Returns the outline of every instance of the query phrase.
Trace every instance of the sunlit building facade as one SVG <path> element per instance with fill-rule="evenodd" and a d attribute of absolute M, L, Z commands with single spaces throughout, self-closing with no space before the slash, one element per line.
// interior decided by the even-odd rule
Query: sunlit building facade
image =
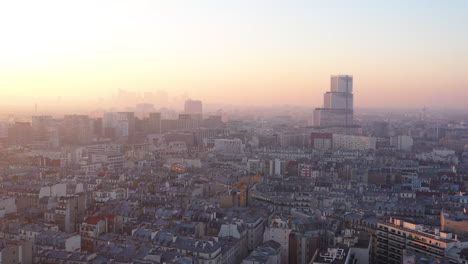
<path fill-rule="evenodd" d="M 353 125 L 353 77 L 348 75 L 331 76 L 331 87 L 330 91 L 324 94 L 324 104 L 323 108 L 316 108 L 314 112 L 314 126 L 321 127 L 345 127 Z"/>

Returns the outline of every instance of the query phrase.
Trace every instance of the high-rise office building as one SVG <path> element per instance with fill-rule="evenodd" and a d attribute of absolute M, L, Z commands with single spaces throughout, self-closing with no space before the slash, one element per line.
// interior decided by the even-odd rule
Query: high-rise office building
<path fill-rule="evenodd" d="M 33 130 L 30 122 L 15 122 L 15 123 L 9 126 L 8 133 L 8 138 L 9 142 L 14 143 L 28 143 L 32 141 L 33 139 Z"/>
<path fill-rule="evenodd" d="M 150 113 L 149 116 L 149 122 L 148 120 L 149 125 L 149 129 L 150 133 L 155 133 L 160 134 L 161 132 L 161 114 L 159 113 Z"/>
<path fill-rule="evenodd" d="M 52 117 L 53 116 L 33 116 L 32 119 L 32 126 L 34 139 L 38 141 L 45 141 L 49 139 L 49 130 L 55 126 L 55 123 Z"/>
<path fill-rule="evenodd" d="M 129 143 L 133 142 L 135 134 L 135 117 L 133 112 L 104 112 L 103 122 L 104 134 L 107 137 L 113 138 L 120 142 L 125 143 Z"/>
<path fill-rule="evenodd" d="M 60 146 L 59 131 L 57 127 L 56 122 L 51 116 L 33 116 L 32 121 L 33 137 L 35 141 L 38 141 L 46 144 L 50 147 L 56 147 Z"/>
<path fill-rule="evenodd" d="M 316 108 L 314 112 L 314 126 L 323 127 L 345 127 L 353 125 L 353 77 L 348 75 L 338 75 L 336 76 L 331 76 L 331 87 L 330 91 L 324 94 L 324 104 L 323 108 Z"/>
<path fill-rule="evenodd" d="M 89 143 L 92 139 L 92 133 L 93 135 L 92 126 L 92 122 L 87 115 L 66 115 L 64 116 L 62 132 L 63 142 L 67 144 L 85 144 Z"/>
<path fill-rule="evenodd" d="M 203 112 L 202 101 L 198 100 L 190 100 L 190 99 L 186 101 L 184 107 L 184 113 L 186 114 L 195 115 L 199 115 L 201 116 Z"/>

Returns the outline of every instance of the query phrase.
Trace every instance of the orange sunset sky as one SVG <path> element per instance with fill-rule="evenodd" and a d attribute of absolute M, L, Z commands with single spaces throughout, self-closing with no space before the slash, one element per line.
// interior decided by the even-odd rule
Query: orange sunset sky
<path fill-rule="evenodd" d="M 110 98 L 119 89 L 142 92 L 164 90 L 171 96 L 185 94 L 208 103 L 269 105 L 276 104 L 307 105 L 313 107 L 321 105 L 323 93 L 329 89 L 329 77 L 333 74 L 353 74 L 356 107 L 421 107 L 425 106 L 467 108 L 468 88 L 468 1 L 379 1 L 293 0 L 289 1 L 259 0 L 141 1 L 104 0 L 64 1 L 20 1 L 0 1 L 0 104 L 27 104 L 61 98 L 66 102 L 95 101 L 99 98 Z"/>

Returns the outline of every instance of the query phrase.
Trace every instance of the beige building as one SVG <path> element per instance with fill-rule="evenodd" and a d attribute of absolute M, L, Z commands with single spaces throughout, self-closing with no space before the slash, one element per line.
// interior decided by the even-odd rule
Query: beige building
<path fill-rule="evenodd" d="M 468 247 L 468 243 L 459 241 L 453 234 L 437 230 L 432 230 L 421 225 L 415 224 L 398 219 L 391 218 L 389 222 L 378 223 L 376 245 L 375 252 L 376 264 L 402 264 L 404 251 L 409 250 L 437 259 L 441 259 L 449 257 L 449 250 L 455 247 L 461 248 Z"/>
<path fill-rule="evenodd" d="M 21 241 L 1 239 L 0 242 L 0 263 L 5 264 L 25 264 L 32 263 L 32 243 L 27 241 Z"/>

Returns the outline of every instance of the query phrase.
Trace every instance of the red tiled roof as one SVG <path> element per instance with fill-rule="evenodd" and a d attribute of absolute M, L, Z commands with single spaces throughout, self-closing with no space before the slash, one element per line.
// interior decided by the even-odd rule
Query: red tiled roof
<path fill-rule="evenodd" d="M 85 223 L 94 225 L 98 223 L 98 222 L 107 218 L 108 219 L 113 218 L 116 216 L 113 214 L 103 214 L 95 216 L 90 216 L 85 219 L 84 222 Z"/>

